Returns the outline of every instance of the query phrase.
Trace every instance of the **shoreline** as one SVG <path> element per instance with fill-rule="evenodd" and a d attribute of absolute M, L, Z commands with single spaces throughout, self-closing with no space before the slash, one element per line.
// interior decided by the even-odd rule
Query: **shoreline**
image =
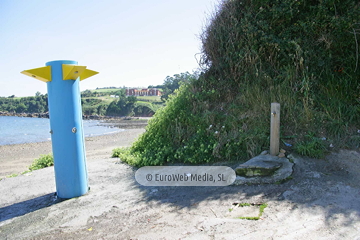
<path fill-rule="evenodd" d="M 47 141 L 7 145 L 0 145 L 0 179 L 13 174 L 19 174 L 27 170 L 34 160 L 35 159 L 40 157 L 40 155 L 52 153 L 51 140 Z M 85 141 L 86 157 L 87 161 L 102 158 L 111 158 L 112 150 L 118 147 L 129 147 L 145 130 L 145 126 L 140 128 L 131 128 L 124 131 L 109 134 L 87 137 L 85 137 Z"/>
<path fill-rule="evenodd" d="M 83 120 L 84 126 L 84 132 L 85 138 L 111 134 L 127 130 L 128 129 L 137 129 L 146 127 L 150 118 L 146 117 L 121 117 L 123 118 L 109 119 L 103 119 L 99 120 L 95 119 L 87 119 Z M 17 128 L 17 126 L 10 124 L 5 132 L 5 134 L 0 140 L 0 146 L 30 143 L 51 141 L 51 135 L 45 133 L 48 133 L 50 126 L 47 129 L 44 124 L 46 124 L 49 119 L 46 120 L 46 122 L 41 121 L 39 125 L 36 121 L 36 126 L 40 126 L 44 125 L 44 127 L 38 128 L 38 131 L 34 131 L 26 132 L 25 128 L 19 127 L 20 131 L 13 131 L 12 127 Z M 7 121 L 11 122 L 14 121 L 25 121 L 26 125 L 26 119 L 35 119 L 33 118 L 17 116 L 0 116 L 1 119 L 5 118 L 5 126 L 7 125 Z M 32 129 L 32 126 L 28 124 L 28 128 Z M 40 132 L 38 136 L 36 132 Z M 39 118 L 42 119 L 47 119 L 45 118 Z M 11 118 L 7 120 L 6 118 Z"/>
<path fill-rule="evenodd" d="M 152 117 L 150 116 L 141 116 L 143 115 L 130 117 L 124 116 L 116 116 L 100 115 L 94 114 L 96 115 L 82 115 L 82 119 L 85 120 L 118 120 L 141 119 L 148 119 Z M 1 112 L 0 110 L 0 116 L 20 117 L 37 118 L 50 118 L 49 116 L 49 112 L 39 113 L 26 113 L 6 112 Z"/>

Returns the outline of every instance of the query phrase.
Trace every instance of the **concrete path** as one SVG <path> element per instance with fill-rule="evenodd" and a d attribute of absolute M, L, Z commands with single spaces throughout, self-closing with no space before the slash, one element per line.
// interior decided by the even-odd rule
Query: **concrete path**
<path fill-rule="evenodd" d="M 28 174 L 0 181 L 0 239 L 308 239 L 360 239 L 360 153 L 353 151 L 344 151 L 332 154 L 325 160 L 319 160 L 294 157 L 295 162 L 293 178 L 283 184 L 247 185 L 220 187 L 144 187 L 137 184 L 134 178 L 135 169 L 123 164 L 116 164 L 116 159 L 92 159 L 88 164 L 91 192 L 81 197 L 59 202 L 54 196 L 55 189 L 53 168 L 42 169 Z M 268 204 L 259 220 L 238 219 L 244 215 L 244 208 L 233 208 L 238 203 L 253 203 L 251 212 L 257 214 L 256 206 L 263 203 Z"/>

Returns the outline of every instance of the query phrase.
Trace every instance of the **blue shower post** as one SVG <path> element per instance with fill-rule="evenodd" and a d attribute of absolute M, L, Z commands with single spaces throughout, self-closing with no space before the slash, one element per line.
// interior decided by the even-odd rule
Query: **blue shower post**
<path fill-rule="evenodd" d="M 82 117 L 81 98 L 79 86 L 79 81 L 98 73 L 94 71 L 89 70 L 84 66 L 77 66 L 77 61 L 62 60 L 47 62 L 46 67 L 22 71 L 22 73 L 38 79 L 47 83 L 49 112 L 53 155 L 57 196 L 66 199 L 78 197 L 88 192 L 89 187 L 88 182 L 85 149 L 85 143 L 83 129 Z"/>

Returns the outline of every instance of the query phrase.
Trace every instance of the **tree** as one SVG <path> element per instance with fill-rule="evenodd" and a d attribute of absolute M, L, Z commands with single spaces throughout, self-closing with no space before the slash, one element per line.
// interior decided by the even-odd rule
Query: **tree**
<path fill-rule="evenodd" d="M 116 91 L 114 95 L 119 96 L 119 98 L 123 98 L 121 97 L 125 98 L 126 96 L 126 90 L 125 89 L 121 89 L 117 91 Z"/>
<path fill-rule="evenodd" d="M 115 115 L 126 116 L 133 115 L 134 113 L 135 103 L 137 102 L 137 98 L 134 96 L 124 97 L 126 96 L 120 96 L 118 100 L 114 100 L 113 103 L 112 101 L 106 110 L 106 115 Z"/>
<path fill-rule="evenodd" d="M 189 82 L 191 78 L 192 79 L 197 78 L 197 75 L 195 74 L 191 74 L 188 72 L 184 72 L 186 73 L 182 73 L 173 75 L 173 77 L 167 76 L 163 84 L 163 93 L 161 97 L 162 100 L 165 101 L 167 100 L 170 94 L 172 94 L 175 90 L 179 88 L 181 84 L 185 82 Z"/>
<path fill-rule="evenodd" d="M 41 94 L 38 90 L 35 94 L 36 97 L 41 96 Z"/>
<path fill-rule="evenodd" d="M 99 105 L 97 108 L 97 114 L 100 115 L 105 115 L 106 113 L 107 105 L 101 104 L 103 105 Z"/>
<path fill-rule="evenodd" d="M 120 109 L 118 105 L 117 104 L 117 100 L 115 100 L 111 102 L 106 110 L 106 115 L 112 116 L 113 115 L 119 115 L 120 111 Z"/>
<path fill-rule="evenodd" d="M 149 85 L 148 88 L 162 88 L 165 86 L 161 85 Z"/>
<path fill-rule="evenodd" d="M 21 113 L 26 112 L 27 108 L 23 103 L 22 103 L 18 104 L 18 106 L 16 107 L 16 111 L 17 113 Z"/>
<path fill-rule="evenodd" d="M 92 97 L 97 94 L 89 90 L 84 90 L 86 91 L 81 92 L 81 97 Z"/>

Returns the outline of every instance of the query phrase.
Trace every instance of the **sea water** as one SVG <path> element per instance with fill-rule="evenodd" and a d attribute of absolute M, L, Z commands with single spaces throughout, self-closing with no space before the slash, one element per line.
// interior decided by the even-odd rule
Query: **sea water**
<path fill-rule="evenodd" d="M 24 117 L 4 116 L 0 116 L 0 145 L 17 144 L 23 143 L 38 142 L 44 141 L 51 140 L 50 129 L 50 123 L 49 119 L 45 118 L 32 118 Z M 100 126 L 100 121 L 96 120 L 83 120 L 84 133 L 85 137 L 103 135 L 117 132 L 124 131 L 124 129 L 114 128 L 104 126 Z"/>

